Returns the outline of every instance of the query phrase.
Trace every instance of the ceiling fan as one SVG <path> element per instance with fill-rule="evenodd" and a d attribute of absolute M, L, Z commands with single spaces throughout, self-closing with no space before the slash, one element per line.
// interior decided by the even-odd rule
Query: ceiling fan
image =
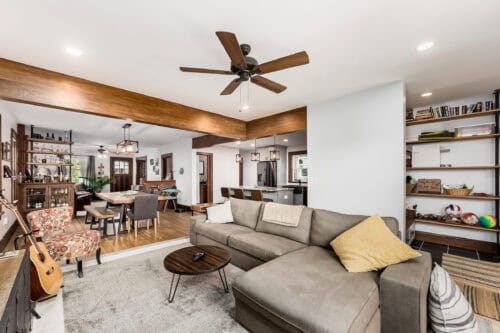
<path fill-rule="evenodd" d="M 252 48 L 247 44 L 239 44 L 235 34 L 228 32 L 217 31 L 216 34 L 224 47 L 231 60 L 231 65 L 230 70 L 220 70 L 186 67 L 180 67 L 180 71 L 187 72 L 229 75 L 237 75 L 238 77 L 229 83 L 229 84 L 221 93 L 221 95 L 228 95 L 234 92 L 241 83 L 249 80 L 255 84 L 276 93 L 280 93 L 286 89 L 285 86 L 260 75 L 277 71 L 292 67 L 308 64 L 310 59 L 305 51 L 300 52 L 261 64 L 259 64 L 256 59 L 248 56 Z"/>

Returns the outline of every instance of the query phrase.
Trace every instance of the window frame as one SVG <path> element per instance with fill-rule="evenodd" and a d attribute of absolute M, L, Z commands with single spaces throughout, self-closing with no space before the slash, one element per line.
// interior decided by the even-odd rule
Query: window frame
<path fill-rule="evenodd" d="M 298 151 L 288 152 L 288 183 L 299 183 L 299 181 L 293 179 L 294 172 L 293 171 L 294 166 L 293 165 L 293 157 L 296 155 L 307 155 L 307 150 L 301 150 L 303 151 Z M 300 182 L 303 183 L 307 184 L 307 182 Z"/>

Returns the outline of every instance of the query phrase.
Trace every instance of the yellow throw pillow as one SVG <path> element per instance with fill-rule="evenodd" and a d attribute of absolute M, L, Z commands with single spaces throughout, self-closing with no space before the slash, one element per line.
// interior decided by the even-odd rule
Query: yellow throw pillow
<path fill-rule="evenodd" d="M 380 216 L 374 215 L 338 236 L 330 244 L 346 269 L 350 272 L 366 272 L 379 270 L 388 266 L 421 256 L 421 254 L 410 247 L 393 234 Z"/>

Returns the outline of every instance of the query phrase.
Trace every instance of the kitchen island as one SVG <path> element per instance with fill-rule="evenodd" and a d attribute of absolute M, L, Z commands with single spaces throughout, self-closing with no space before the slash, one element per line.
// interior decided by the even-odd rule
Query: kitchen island
<path fill-rule="evenodd" d="M 263 195 L 263 199 L 269 199 L 273 200 L 273 202 L 277 203 L 293 205 L 294 204 L 293 199 L 293 188 L 279 187 L 264 187 L 260 186 L 256 187 L 248 187 L 242 186 L 244 187 L 239 187 L 244 190 L 245 196 L 250 196 L 250 190 L 261 190 Z"/>

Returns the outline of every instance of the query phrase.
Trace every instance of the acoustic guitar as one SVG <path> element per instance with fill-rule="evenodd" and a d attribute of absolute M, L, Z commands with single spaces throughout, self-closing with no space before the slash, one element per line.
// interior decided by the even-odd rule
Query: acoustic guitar
<path fill-rule="evenodd" d="M 14 213 L 22 229 L 24 234 L 28 236 L 30 243 L 29 250 L 31 265 L 30 271 L 31 291 L 31 299 L 35 301 L 56 294 L 61 287 L 63 282 L 63 274 L 59 266 L 49 254 L 43 242 L 37 242 L 30 228 L 24 220 L 14 203 L 11 203 L 5 199 L 3 195 L 0 195 L 0 204 L 2 205 Z"/>

